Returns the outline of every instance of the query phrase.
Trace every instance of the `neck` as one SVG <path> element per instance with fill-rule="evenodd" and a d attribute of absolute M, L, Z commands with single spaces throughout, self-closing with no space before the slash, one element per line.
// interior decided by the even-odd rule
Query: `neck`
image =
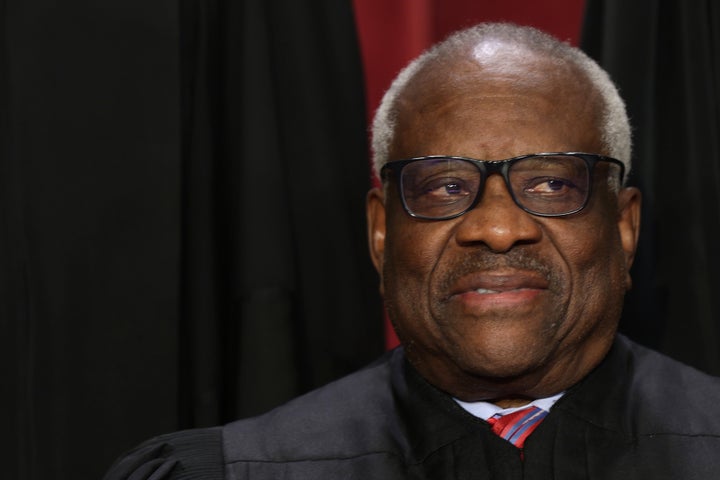
<path fill-rule="evenodd" d="M 532 399 L 520 397 L 509 397 L 500 399 L 490 400 L 490 402 L 504 409 L 509 408 L 521 407 L 530 403 Z"/>

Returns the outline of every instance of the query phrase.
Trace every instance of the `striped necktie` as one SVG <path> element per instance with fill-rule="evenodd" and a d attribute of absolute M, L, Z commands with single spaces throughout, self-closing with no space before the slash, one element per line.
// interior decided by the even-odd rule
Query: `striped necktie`
<path fill-rule="evenodd" d="M 522 449 L 525 441 L 528 437 L 546 416 L 548 412 L 534 406 L 503 415 L 497 414 L 487 420 L 492 427 L 493 432 L 513 444 L 518 448 Z"/>

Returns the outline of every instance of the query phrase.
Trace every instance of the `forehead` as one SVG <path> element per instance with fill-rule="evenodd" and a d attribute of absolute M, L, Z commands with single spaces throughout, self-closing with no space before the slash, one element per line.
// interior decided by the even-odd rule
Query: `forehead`
<path fill-rule="evenodd" d="M 429 63 L 417 73 L 397 99 L 395 136 L 391 148 L 391 159 L 434 154 L 462 155 L 485 159 L 495 159 L 546 151 L 581 151 L 602 153 L 599 96 L 579 69 L 572 64 L 543 56 L 524 48 L 498 43 L 486 42 L 452 56 Z"/>

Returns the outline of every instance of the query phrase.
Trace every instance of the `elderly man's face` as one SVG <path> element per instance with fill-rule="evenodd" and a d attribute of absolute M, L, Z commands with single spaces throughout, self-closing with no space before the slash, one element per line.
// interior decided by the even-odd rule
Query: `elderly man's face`
<path fill-rule="evenodd" d="M 608 186 L 608 164 L 596 166 L 592 195 L 585 210 L 567 217 L 545 218 L 534 216 L 516 206 L 499 174 L 488 177 L 479 205 L 459 218 L 440 221 L 418 220 L 404 212 L 394 183 L 389 186 L 386 199 L 380 190 L 371 191 L 368 201 L 371 252 L 380 277 L 387 309 L 411 362 L 431 383 L 464 400 L 493 400 L 510 405 L 517 399 L 548 396 L 572 386 L 599 362 L 611 344 L 619 319 L 623 296 L 630 283 L 628 272 L 634 254 L 639 220 L 639 193 L 634 189 L 622 189 L 619 195 Z M 458 62 L 449 70 L 421 73 L 401 97 L 395 140 L 391 149 L 391 160 L 428 155 L 457 155 L 490 161 L 539 152 L 603 152 L 598 127 L 597 98 L 575 72 L 529 55 L 515 53 L 515 60 L 477 62 L 473 60 Z"/>

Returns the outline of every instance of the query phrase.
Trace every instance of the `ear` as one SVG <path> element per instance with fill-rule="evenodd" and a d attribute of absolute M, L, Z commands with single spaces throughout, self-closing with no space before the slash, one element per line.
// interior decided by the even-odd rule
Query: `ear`
<path fill-rule="evenodd" d="M 384 196 L 381 188 L 373 188 L 368 193 L 366 200 L 366 209 L 369 247 L 371 259 L 380 276 L 381 293 L 382 293 L 383 277 L 383 264 L 386 230 L 386 212 L 384 202 Z"/>
<path fill-rule="evenodd" d="M 630 289 L 632 282 L 629 271 L 633 263 L 638 242 L 640 228 L 641 208 L 641 193 L 636 187 L 622 188 L 618 195 L 618 206 L 619 210 L 618 221 L 618 227 L 621 243 L 625 256 L 627 276 L 626 281 L 626 288 Z"/>

